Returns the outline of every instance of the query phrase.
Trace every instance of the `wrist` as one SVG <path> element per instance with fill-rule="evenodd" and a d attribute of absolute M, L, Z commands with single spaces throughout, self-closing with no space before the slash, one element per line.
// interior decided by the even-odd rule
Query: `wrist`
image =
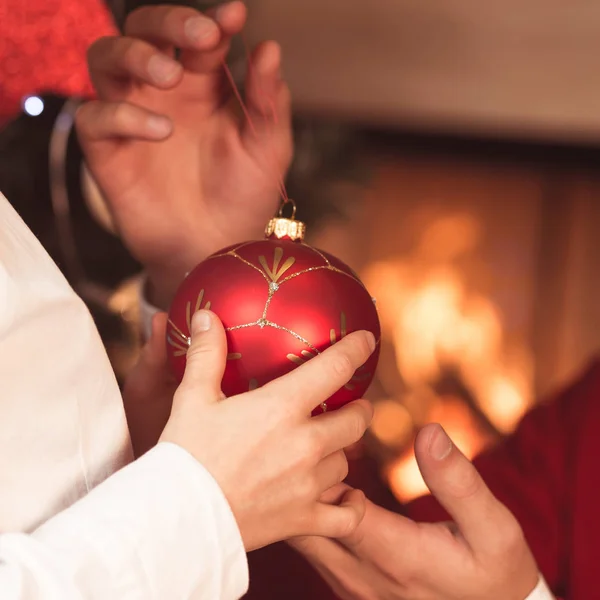
<path fill-rule="evenodd" d="M 187 268 L 180 265 L 176 266 L 172 265 L 168 267 L 147 267 L 146 270 L 147 279 L 145 284 L 144 295 L 147 301 L 153 306 L 161 310 L 168 311 L 175 294 L 179 286 L 187 274 L 202 258 L 195 262 L 190 262 L 192 266 Z"/>
<path fill-rule="evenodd" d="M 168 310 L 177 290 L 187 274 L 212 253 L 209 249 L 198 245 L 184 244 L 182 248 L 188 248 L 188 252 L 165 252 L 165 255 L 176 256 L 174 260 L 163 260 L 159 263 L 143 261 L 147 278 L 145 296 L 149 303 L 162 310 Z"/>
<path fill-rule="evenodd" d="M 155 274 L 151 271 L 147 269 L 147 277 L 143 291 L 144 297 L 149 304 L 161 310 L 168 311 L 178 285 L 174 278 L 167 278 Z M 182 277 L 180 281 L 184 278 Z"/>

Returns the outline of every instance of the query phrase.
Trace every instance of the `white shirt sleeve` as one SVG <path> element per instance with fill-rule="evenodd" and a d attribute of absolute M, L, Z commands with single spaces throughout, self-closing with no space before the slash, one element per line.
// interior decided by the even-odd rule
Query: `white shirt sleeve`
<path fill-rule="evenodd" d="M 541 575 L 537 586 L 525 600 L 555 600 L 555 596 L 551 592 L 548 586 L 543 577 Z"/>
<path fill-rule="evenodd" d="M 237 525 L 226 500 L 214 479 L 192 456 L 176 445 L 162 443 L 144 456 L 107 479 L 85 497 L 29 534 L 11 533 L 0 535 L 0 597 L 5 600 L 236 600 L 248 590 L 248 572 L 246 556 Z"/>

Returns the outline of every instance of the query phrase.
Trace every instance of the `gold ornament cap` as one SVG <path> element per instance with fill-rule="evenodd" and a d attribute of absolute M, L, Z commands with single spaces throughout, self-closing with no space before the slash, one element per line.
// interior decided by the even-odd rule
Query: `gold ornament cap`
<path fill-rule="evenodd" d="M 278 216 L 270 220 L 265 231 L 265 237 L 269 238 L 284 239 L 288 238 L 294 241 L 303 241 L 306 233 L 306 227 L 303 222 L 295 220 L 296 206 L 292 200 L 286 200 L 281 205 Z M 290 219 L 283 216 L 283 209 L 287 203 L 292 206 L 292 214 Z"/>

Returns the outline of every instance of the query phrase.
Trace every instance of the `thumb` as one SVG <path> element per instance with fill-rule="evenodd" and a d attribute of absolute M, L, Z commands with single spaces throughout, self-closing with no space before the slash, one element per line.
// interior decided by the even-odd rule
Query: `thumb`
<path fill-rule="evenodd" d="M 429 489 L 454 520 L 468 543 L 474 548 L 488 548 L 510 523 L 510 513 L 493 495 L 473 465 L 453 443 L 444 430 L 439 424 L 432 424 L 423 428 L 419 433 L 415 442 L 415 453 L 420 470 Z"/>
<path fill-rule="evenodd" d="M 185 373 L 181 385 L 189 388 L 193 387 L 199 396 L 211 400 L 218 401 L 222 395 L 221 385 L 225 369 L 227 352 L 227 344 L 225 331 L 223 325 L 215 314 L 206 310 L 199 310 L 193 315 L 191 323 L 191 344 L 188 350 Z"/>

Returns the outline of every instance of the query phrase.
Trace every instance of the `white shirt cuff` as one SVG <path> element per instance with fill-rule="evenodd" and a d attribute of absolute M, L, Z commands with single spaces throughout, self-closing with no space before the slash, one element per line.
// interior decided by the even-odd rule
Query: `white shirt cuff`
<path fill-rule="evenodd" d="M 537 586 L 525 600 L 555 600 L 555 596 L 551 592 L 546 583 L 543 577 L 540 574 L 540 578 Z"/>
<path fill-rule="evenodd" d="M 235 519 L 221 490 L 211 475 L 191 455 L 177 445 L 162 443 L 141 458 L 119 471 L 66 511 L 56 516 L 33 534 L 68 566 L 66 576 L 91 585 L 106 585 L 106 598 L 146 598 L 151 599 L 175 598 L 199 600 L 236 600 L 246 593 L 248 586 L 248 568 L 245 550 Z"/>

